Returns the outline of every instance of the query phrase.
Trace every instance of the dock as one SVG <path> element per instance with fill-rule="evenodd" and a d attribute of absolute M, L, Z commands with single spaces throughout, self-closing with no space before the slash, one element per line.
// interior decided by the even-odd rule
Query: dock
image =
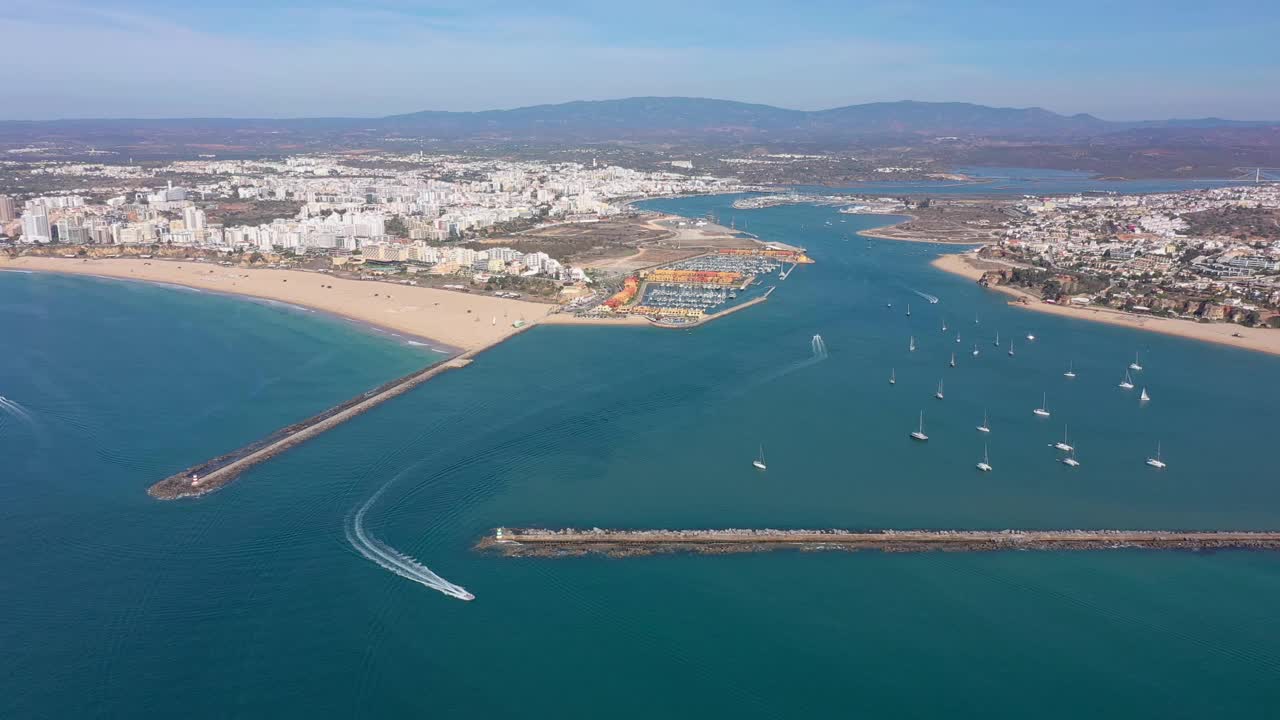
<path fill-rule="evenodd" d="M 619 558 L 671 553 L 724 554 L 782 550 L 851 552 L 869 550 L 888 552 L 982 552 L 1018 550 L 1069 551 L 1132 549 L 1201 551 L 1227 549 L 1280 550 L 1280 531 L 1133 530 L 838 530 L 716 529 L 692 530 L 638 530 L 499 528 L 478 542 L 475 549 L 494 552 L 511 557 L 564 557 L 599 555 Z"/>
<path fill-rule="evenodd" d="M 187 468 L 156 483 L 148 489 L 148 494 L 157 499 L 168 500 L 200 496 L 224 487 L 250 468 L 410 390 L 442 373 L 467 366 L 478 351 L 470 351 L 386 383 L 304 420 L 280 429 L 261 439 L 236 450 Z"/>

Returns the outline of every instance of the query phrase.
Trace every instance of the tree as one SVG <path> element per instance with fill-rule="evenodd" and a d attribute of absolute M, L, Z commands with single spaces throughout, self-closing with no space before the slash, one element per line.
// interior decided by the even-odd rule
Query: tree
<path fill-rule="evenodd" d="M 397 215 L 387 219 L 384 226 L 387 233 L 399 237 L 407 237 L 408 233 L 408 229 L 404 220 L 401 216 Z"/>

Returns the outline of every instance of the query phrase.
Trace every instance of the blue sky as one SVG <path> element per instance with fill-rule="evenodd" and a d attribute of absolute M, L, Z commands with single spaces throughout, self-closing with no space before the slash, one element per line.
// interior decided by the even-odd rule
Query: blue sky
<path fill-rule="evenodd" d="M 426 109 L 469 110 L 641 95 L 679 95 L 726 98 L 809 110 L 884 99 L 952 100 L 1018 107 L 1037 105 L 1063 113 L 1089 112 L 1112 120 L 1207 116 L 1280 120 L 1280 1 L 994 2 L 911 0 L 860 2 L 646 0 L 642 3 L 376 0 L 364 3 L 211 1 L 190 4 L 170 1 L 0 0 L 0 49 L 6 86 L 0 118 L 237 116 L 241 117 L 374 116 Z"/>

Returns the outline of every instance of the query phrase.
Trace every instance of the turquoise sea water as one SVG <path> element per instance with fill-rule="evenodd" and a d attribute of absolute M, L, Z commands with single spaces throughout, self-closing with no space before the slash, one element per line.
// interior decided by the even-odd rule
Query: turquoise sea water
<path fill-rule="evenodd" d="M 765 303 L 696 330 L 541 327 L 249 473 L 237 484 L 196 502 L 156 503 L 143 492 L 153 480 L 432 360 L 420 349 L 324 317 L 188 291 L 90 279 L 0 273 L 0 391 L 26 413 L 0 415 L 0 577 L 5 578 L 0 632 L 1 717 L 814 717 L 1269 717 L 1280 707 L 1280 555 L 1265 553 L 780 554 L 599 559 L 507 559 L 472 553 L 471 543 L 497 525 L 660 527 L 1121 527 L 1280 528 L 1280 488 L 1272 464 L 1280 359 L 1007 308 L 1002 298 L 927 266 L 940 247 L 859 239 L 854 231 L 884 221 L 803 205 L 744 212 L 762 237 L 806 245 L 819 264 L 800 268 Z M 353 550 L 344 532 L 353 511 L 386 486 L 366 516 L 367 531 L 478 596 L 467 604 L 385 571 Z M 649 205 L 694 216 L 728 210 L 731 197 L 652 201 Z M 1151 404 L 1115 387 L 1138 351 Z M 992 474 L 975 472 L 983 441 L 973 427 L 989 408 Z M 1064 421 L 1083 465 L 1074 472 L 1054 461 Z M 931 442 L 918 446 L 906 438 L 923 408 Z M 1158 473 L 1142 463 L 1160 441 L 1170 468 Z M 990 346 L 995 330 L 1018 343 L 1013 359 Z M 750 468 L 759 442 L 770 458 L 767 474 Z M 814 362 L 809 343 L 821 333 L 830 355 Z M 1052 418 L 1033 417 L 1045 392 Z M 931 396 L 945 378 L 945 401 Z"/>

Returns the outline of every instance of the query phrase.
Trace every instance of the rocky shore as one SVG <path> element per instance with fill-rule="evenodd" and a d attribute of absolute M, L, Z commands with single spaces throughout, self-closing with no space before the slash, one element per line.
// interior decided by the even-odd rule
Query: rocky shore
<path fill-rule="evenodd" d="M 502 527 L 478 542 L 474 549 L 498 553 L 508 557 L 569 557 L 596 555 L 619 558 L 675 553 L 730 554 L 780 550 L 852 552 L 866 550 L 886 552 L 983 552 L 1021 550 L 1062 551 L 1135 549 L 1199 551 L 1230 549 L 1280 550 L 1280 532 L 1117 530 L 1008 530 L 994 531 L 916 530 L 855 531 L 845 530 L 644 530 L 640 531 L 511 529 Z"/>

